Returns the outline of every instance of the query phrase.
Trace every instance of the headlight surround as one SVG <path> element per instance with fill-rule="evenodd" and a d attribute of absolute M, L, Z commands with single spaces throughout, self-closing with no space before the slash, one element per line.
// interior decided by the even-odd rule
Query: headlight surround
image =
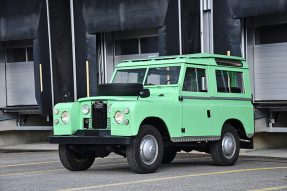
<path fill-rule="evenodd" d="M 64 124 L 68 123 L 69 119 L 69 113 L 66 111 L 62 113 L 61 118 L 61 119 Z"/>
<path fill-rule="evenodd" d="M 112 105 L 111 103 L 108 107 L 108 111 L 110 114 Z"/>
<path fill-rule="evenodd" d="M 82 107 L 82 113 L 86 115 L 87 114 L 89 113 L 90 109 L 90 107 L 86 104 L 85 103 Z"/>
<path fill-rule="evenodd" d="M 121 111 L 117 111 L 115 114 L 114 118 L 115 118 L 116 123 L 120 124 L 123 120 L 124 118 L 123 113 Z"/>

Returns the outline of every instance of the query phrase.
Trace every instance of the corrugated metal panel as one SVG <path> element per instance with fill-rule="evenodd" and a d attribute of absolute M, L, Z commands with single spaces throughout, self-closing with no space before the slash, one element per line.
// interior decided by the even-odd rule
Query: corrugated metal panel
<path fill-rule="evenodd" d="M 33 62 L 29 62 L 25 63 L 7 63 L 6 65 L 6 69 L 7 91 L 7 105 L 9 106 L 22 105 L 37 105 L 37 103 L 35 97 L 34 71 L 34 69 Z"/>
<path fill-rule="evenodd" d="M 262 100 L 287 100 L 287 82 L 286 84 L 287 78 L 287 43 L 273 43 L 275 44 L 259 45 L 254 45 L 254 69 L 255 91 L 255 100 L 259 101 Z"/>
<path fill-rule="evenodd" d="M 6 96 L 5 79 L 5 65 L 4 48 L 4 43 L 2 42 L 0 42 L 0 108 L 2 107 L 6 107 Z"/>

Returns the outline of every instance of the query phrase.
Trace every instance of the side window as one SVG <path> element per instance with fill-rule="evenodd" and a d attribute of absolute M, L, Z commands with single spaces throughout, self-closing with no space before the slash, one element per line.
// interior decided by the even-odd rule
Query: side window
<path fill-rule="evenodd" d="M 207 92 L 207 84 L 206 75 L 206 71 L 205 69 L 191 68 L 187 68 L 186 71 L 183 86 L 182 91 L 200 92 Z"/>
<path fill-rule="evenodd" d="M 245 93 L 243 81 L 243 73 L 241 72 L 228 71 L 216 70 L 217 91 L 217 92 L 228 93 Z"/>

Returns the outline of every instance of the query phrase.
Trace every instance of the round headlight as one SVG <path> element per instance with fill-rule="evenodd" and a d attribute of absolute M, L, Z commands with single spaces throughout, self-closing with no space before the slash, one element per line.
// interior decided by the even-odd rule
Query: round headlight
<path fill-rule="evenodd" d="M 59 112 L 58 108 L 57 110 L 56 108 L 54 111 L 54 115 L 55 113 L 57 115 Z"/>
<path fill-rule="evenodd" d="M 111 112 L 111 108 L 112 104 L 111 103 L 108 107 L 109 114 Z"/>
<path fill-rule="evenodd" d="M 69 120 L 69 114 L 66 110 L 64 113 L 63 111 L 61 118 L 62 122 L 66 124 Z"/>
<path fill-rule="evenodd" d="M 114 119 L 115 117 L 115 121 L 119 124 L 123 121 L 124 117 L 122 112 L 121 111 L 117 111 L 115 114 Z"/>
<path fill-rule="evenodd" d="M 87 114 L 88 114 L 90 109 L 88 105 L 86 104 L 85 103 L 82 107 L 82 113 L 86 115 Z"/>

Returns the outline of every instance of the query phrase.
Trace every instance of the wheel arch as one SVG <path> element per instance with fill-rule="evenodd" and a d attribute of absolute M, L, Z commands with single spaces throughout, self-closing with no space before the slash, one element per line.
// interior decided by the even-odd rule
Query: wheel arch
<path fill-rule="evenodd" d="M 240 139 L 248 139 L 244 126 L 240 120 L 233 118 L 226 120 L 223 125 L 228 124 L 233 126 L 236 130 Z"/>
<path fill-rule="evenodd" d="M 142 122 L 140 126 L 145 125 L 151 125 L 155 127 L 160 133 L 163 139 L 168 139 L 166 138 L 170 139 L 170 135 L 166 124 L 161 118 L 157 117 L 149 117 L 145 118 Z"/>

